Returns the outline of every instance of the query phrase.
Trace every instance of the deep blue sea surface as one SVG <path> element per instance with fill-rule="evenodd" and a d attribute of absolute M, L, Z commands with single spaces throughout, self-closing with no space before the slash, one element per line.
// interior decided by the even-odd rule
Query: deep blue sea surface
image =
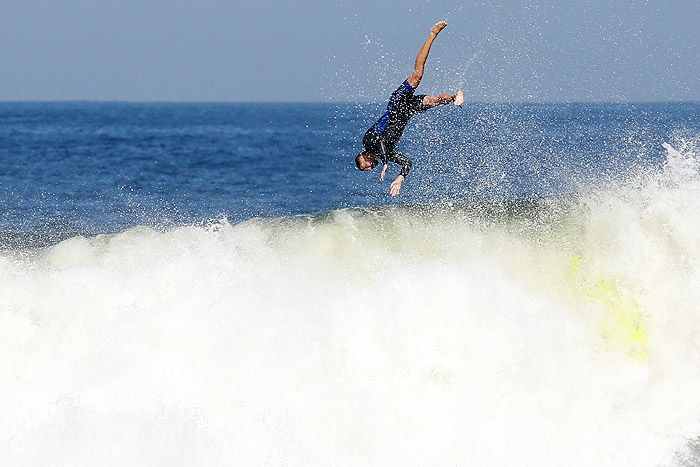
<path fill-rule="evenodd" d="M 379 170 L 364 174 L 354 168 L 353 156 L 361 150 L 362 135 L 381 113 L 381 105 L 335 104 L 198 104 L 77 102 L 73 103 L 0 103 L 0 227 L 5 231 L 24 234 L 41 232 L 53 234 L 115 232 L 134 225 L 169 226 L 198 222 L 225 216 L 233 223 L 249 218 L 322 212 L 345 207 L 536 197 L 575 191 L 630 172 L 640 166 L 657 166 L 663 161 L 663 143 L 700 133 L 700 103 L 629 104 L 466 104 L 463 109 L 449 106 L 433 109 L 412 119 L 397 150 L 412 158 L 415 165 L 398 199 L 388 197 L 388 186 L 399 169 L 393 166 L 383 184 L 378 181 Z"/>

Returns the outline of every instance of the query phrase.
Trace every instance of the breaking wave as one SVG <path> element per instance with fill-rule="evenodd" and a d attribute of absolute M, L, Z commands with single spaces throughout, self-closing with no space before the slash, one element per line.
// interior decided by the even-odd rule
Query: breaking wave
<path fill-rule="evenodd" d="M 409 465 L 507 465 L 630 466 L 693 465 L 700 433 L 700 188 L 696 148 L 689 144 L 677 150 L 669 146 L 664 170 L 641 173 L 628 181 L 568 196 L 512 201 L 344 209 L 317 215 L 251 220 L 232 226 L 225 219 L 162 231 L 140 226 L 114 235 L 77 236 L 48 247 L 7 249 L 0 254 L 0 370 L 4 384 L 0 433 L 6 465 Z"/>

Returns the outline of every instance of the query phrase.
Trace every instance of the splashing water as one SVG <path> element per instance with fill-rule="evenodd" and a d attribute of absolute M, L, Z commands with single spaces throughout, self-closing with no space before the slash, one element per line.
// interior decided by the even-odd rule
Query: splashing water
<path fill-rule="evenodd" d="M 161 232 L 141 226 L 113 235 L 74 237 L 48 248 L 6 251 L 0 255 L 0 369 L 4 386 L 0 431 L 4 465 L 310 465 L 603 465 L 628 466 L 693 465 L 692 440 L 700 433 L 700 287 L 699 180 L 694 149 L 667 147 L 667 162 L 660 172 L 578 195 L 534 200 L 336 210 L 323 215 L 251 220 L 235 225 L 220 221 Z"/>

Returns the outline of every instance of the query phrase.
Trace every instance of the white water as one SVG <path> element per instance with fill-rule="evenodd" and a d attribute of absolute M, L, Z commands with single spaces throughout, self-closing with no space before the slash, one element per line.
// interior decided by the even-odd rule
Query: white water
<path fill-rule="evenodd" d="M 233 226 L 224 221 L 163 232 L 139 227 L 113 236 L 73 238 L 41 251 L 0 253 L 0 461 L 9 466 L 421 465 L 640 466 L 692 465 L 685 447 L 700 434 L 700 185 L 693 147 L 670 148 L 664 172 L 567 200 L 551 200 L 520 212 L 503 206 L 407 208 L 335 211 L 324 218 L 254 220 Z"/>

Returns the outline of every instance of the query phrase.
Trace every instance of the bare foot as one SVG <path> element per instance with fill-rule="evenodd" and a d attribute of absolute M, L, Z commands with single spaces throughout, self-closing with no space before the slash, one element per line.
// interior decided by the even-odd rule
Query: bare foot
<path fill-rule="evenodd" d="M 461 106 L 464 102 L 464 98 L 463 91 L 458 91 L 458 92 L 455 96 L 454 101 L 453 101 L 456 106 Z"/>
<path fill-rule="evenodd" d="M 443 29 L 447 26 L 447 22 L 445 21 L 441 21 L 437 23 L 431 28 L 430 33 L 436 35 Z"/>

